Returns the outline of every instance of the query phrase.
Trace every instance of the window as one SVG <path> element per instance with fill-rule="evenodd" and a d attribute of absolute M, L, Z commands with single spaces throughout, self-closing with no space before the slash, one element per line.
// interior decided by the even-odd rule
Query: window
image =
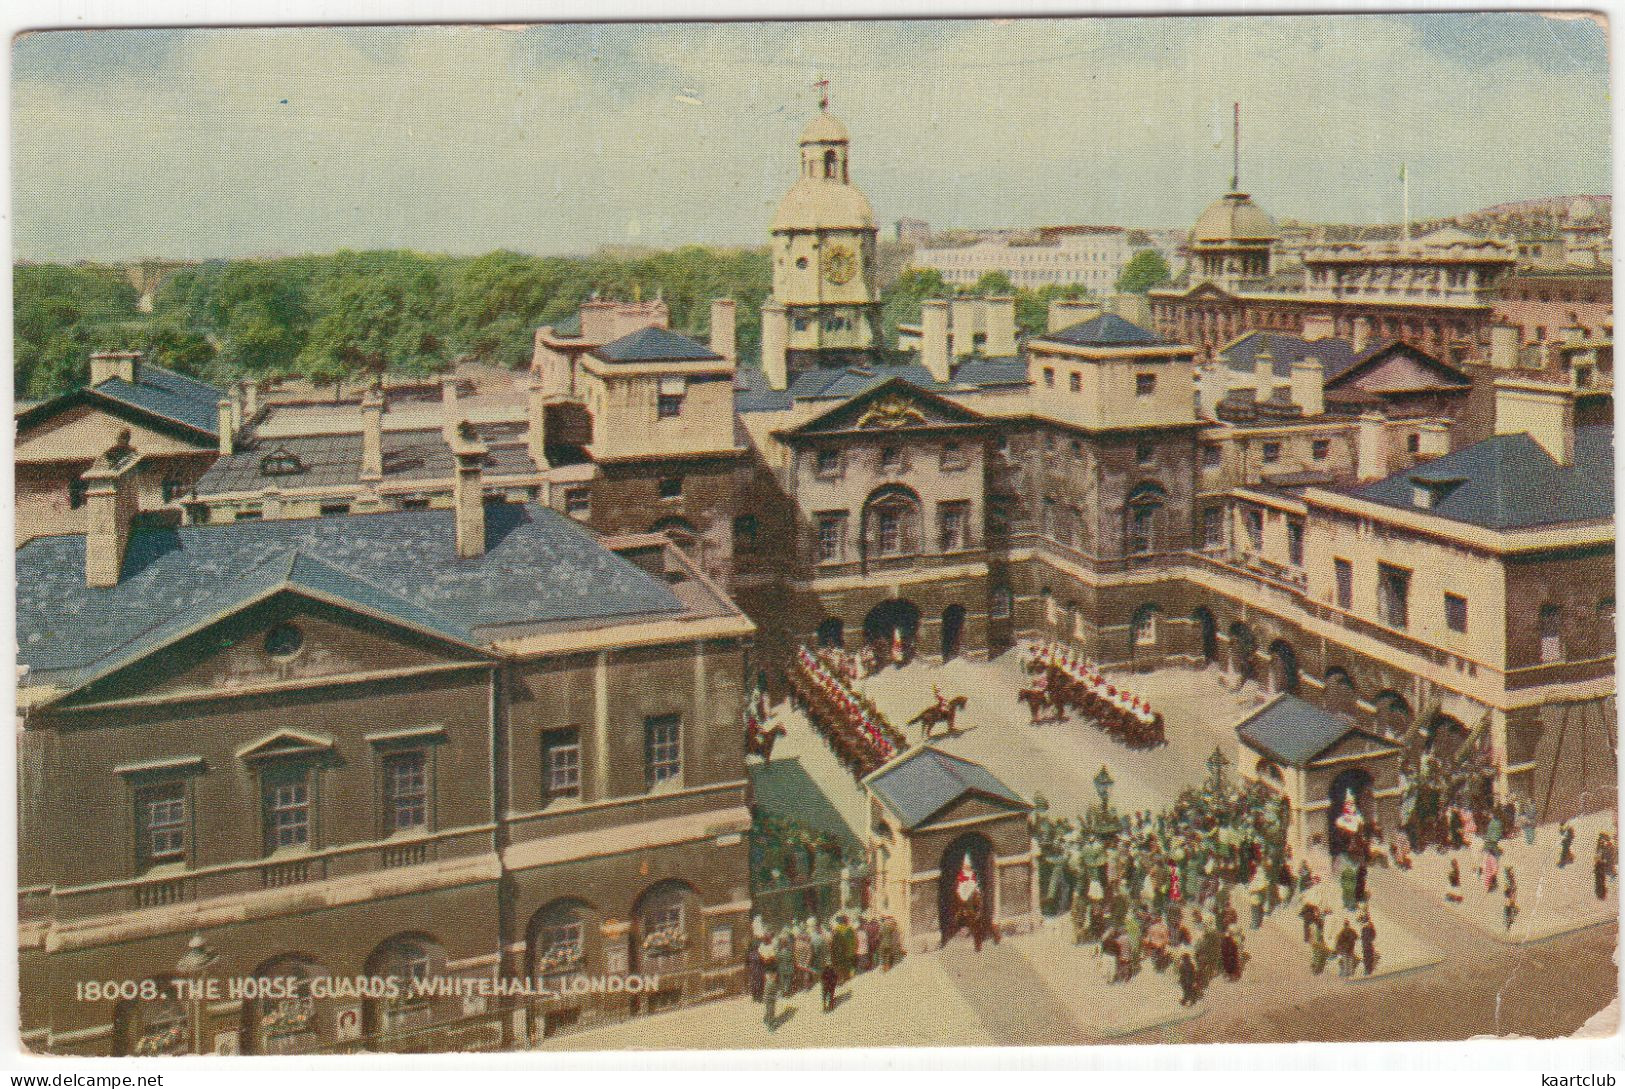
<path fill-rule="evenodd" d="M 1468 613 L 1467 600 L 1459 595 L 1447 592 L 1444 595 L 1444 612 L 1447 627 L 1453 632 L 1466 633 L 1468 629 Z"/>
<path fill-rule="evenodd" d="M 674 714 L 649 717 L 645 722 L 646 780 L 651 789 L 665 783 L 679 783 L 682 775 L 681 732 L 680 716 Z"/>
<path fill-rule="evenodd" d="M 1148 397 L 1154 394 L 1157 381 L 1156 375 L 1152 373 L 1141 373 L 1136 375 L 1136 397 Z"/>
<path fill-rule="evenodd" d="M 1352 562 L 1337 557 L 1334 561 L 1335 590 L 1337 607 L 1346 611 L 1352 610 L 1353 576 Z"/>
<path fill-rule="evenodd" d="M 819 562 L 836 562 L 843 559 L 846 534 L 846 514 L 842 512 L 828 512 L 817 515 L 817 536 L 818 556 Z"/>
<path fill-rule="evenodd" d="M 1561 631 L 1561 616 L 1559 608 L 1555 605 L 1549 604 L 1542 607 L 1539 614 L 1540 660 L 1544 663 L 1559 661 L 1563 658 L 1563 643 Z"/>
<path fill-rule="evenodd" d="M 1155 622 L 1158 609 L 1153 605 L 1144 605 L 1136 610 L 1131 621 L 1131 634 L 1132 644 L 1137 647 L 1156 644 Z"/>
<path fill-rule="evenodd" d="M 963 502 L 943 503 L 939 508 L 939 529 L 940 549 L 945 552 L 961 550 L 967 547 L 967 531 L 969 515 L 968 504 Z"/>
<path fill-rule="evenodd" d="M 344 516 L 349 514 L 352 506 L 348 503 L 325 503 L 320 505 L 319 512 L 322 517 L 327 517 Z"/>
<path fill-rule="evenodd" d="M 536 946 L 538 951 L 537 974 L 543 977 L 567 976 L 579 971 L 585 959 L 586 939 L 586 915 L 579 906 L 565 904 L 550 910 L 543 917 L 538 928 Z"/>
<path fill-rule="evenodd" d="M 1204 444 L 1201 448 L 1201 467 L 1205 470 L 1218 469 L 1222 463 L 1222 453 L 1220 447 L 1215 444 Z"/>
<path fill-rule="evenodd" d="M 733 532 L 736 543 L 745 546 L 754 544 L 757 539 L 759 531 L 758 517 L 753 514 L 745 514 L 734 517 L 733 526 Z"/>
<path fill-rule="evenodd" d="M 389 833 L 428 828 L 428 787 L 427 754 L 420 750 L 391 754 L 384 759 L 385 804 Z"/>
<path fill-rule="evenodd" d="M 1074 371 L 1069 374 L 1069 388 L 1070 392 L 1075 393 L 1081 392 L 1081 373 Z"/>
<path fill-rule="evenodd" d="M 186 485 L 183 479 L 177 476 L 170 475 L 163 478 L 161 488 L 162 499 L 165 503 L 172 501 L 185 493 Z"/>
<path fill-rule="evenodd" d="M 1154 529 L 1157 507 L 1153 504 L 1144 504 L 1131 507 L 1130 544 L 1130 552 L 1136 554 L 1150 553 L 1154 546 Z"/>
<path fill-rule="evenodd" d="M 899 515 L 895 509 L 884 508 L 877 511 L 877 527 L 879 552 L 883 555 L 893 555 L 901 552 L 901 527 Z"/>
<path fill-rule="evenodd" d="M 659 499 L 666 500 L 680 499 L 682 495 L 683 482 L 681 477 L 669 477 L 659 480 Z"/>
<path fill-rule="evenodd" d="M 815 456 L 815 474 L 821 477 L 840 477 L 843 472 L 843 459 L 839 450 L 818 450 Z"/>
<path fill-rule="evenodd" d="M 1255 553 L 1263 551 L 1263 513 L 1256 509 L 1248 509 L 1244 516 L 1249 548 Z"/>
<path fill-rule="evenodd" d="M 574 728 L 545 731 L 542 736 L 542 780 L 544 800 L 581 797 L 581 754 L 578 729 Z"/>
<path fill-rule="evenodd" d="M 1071 454 L 1074 459 L 1079 461 L 1083 460 L 1084 454 L 1083 443 L 1079 440 L 1075 439 L 1071 441 L 1070 448 Z"/>
<path fill-rule="evenodd" d="M 1304 526 L 1302 522 L 1289 519 L 1287 523 L 1287 534 L 1289 562 L 1295 566 L 1303 566 L 1303 552 Z"/>
<path fill-rule="evenodd" d="M 300 763 L 278 767 L 267 767 L 262 774 L 262 813 L 266 852 L 271 853 L 284 849 L 308 847 L 311 839 L 311 805 L 309 769 Z"/>
<path fill-rule="evenodd" d="M 1262 459 L 1264 463 L 1271 464 L 1279 462 L 1281 454 L 1281 443 L 1277 441 L 1272 441 L 1263 443 L 1262 450 Z"/>
<path fill-rule="evenodd" d="M 1137 445 L 1135 455 L 1137 464 L 1142 467 L 1147 467 L 1153 464 L 1155 457 L 1155 446 L 1151 443 L 1142 442 Z"/>
<path fill-rule="evenodd" d="M 959 442 L 948 442 L 942 447 L 941 456 L 941 469 L 950 471 L 964 469 L 968 463 L 964 449 Z"/>
<path fill-rule="evenodd" d="M 281 622 L 269 629 L 264 640 L 265 651 L 271 657 L 280 661 L 290 660 L 299 654 L 304 645 L 304 636 L 302 630 L 297 625 L 287 622 Z"/>
<path fill-rule="evenodd" d="M 1392 628 L 1405 629 L 1408 625 L 1408 596 L 1411 572 L 1405 569 L 1386 564 L 1378 564 L 1378 620 Z"/>
<path fill-rule="evenodd" d="M 1312 456 L 1315 461 L 1323 461 L 1328 458 L 1330 450 L 1330 440 L 1324 439 L 1317 439 L 1312 441 Z"/>
<path fill-rule="evenodd" d="M 401 500 L 401 509 L 405 511 L 421 511 L 430 509 L 430 502 L 428 498 L 424 497 L 412 497 Z"/>
<path fill-rule="evenodd" d="M 1406 442 L 1406 446 L 1408 453 L 1415 455 L 1419 452 L 1420 444 L 1420 438 L 1419 434 L 1413 433 L 1407 436 Z"/>
<path fill-rule="evenodd" d="M 234 516 L 234 520 L 239 522 L 261 520 L 263 517 L 263 510 L 250 508 L 237 511 Z"/>
<path fill-rule="evenodd" d="M 1055 451 L 1056 441 L 1055 436 L 1051 433 L 1046 433 L 1043 438 L 1043 448 L 1046 453 L 1052 453 Z"/>
<path fill-rule="evenodd" d="M 684 395 L 675 393 L 660 393 L 657 397 L 657 412 L 658 418 L 665 419 L 680 417 L 684 400 Z"/>
<path fill-rule="evenodd" d="M 589 518 L 591 510 L 590 487 L 573 487 L 565 490 L 564 496 L 565 506 L 565 512 L 572 517 L 581 518 Z"/>
<path fill-rule="evenodd" d="M 1220 507 L 1210 507 L 1202 511 L 1203 549 L 1209 551 L 1218 550 L 1224 548 L 1224 509 Z"/>
<path fill-rule="evenodd" d="M 1043 370 L 1044 385 L 1048 388 L 1053 388 L 1055 384 L 1055 372 L 1053 368 L 1046 366 Z"/>
<path fill-rule="evenodd" d="M 991 600 L 991 615 L 996 618 L 1007 618 L 1011 616 L 1013 605 L 1013 597 L 1011 589 L 1007 586 L 997 585 L 992 589 Z"/>
<path fill-rule="evenodd" d="M 188 826 L 188 804 L 187 783 L 178 780 L 140 788 L 136 794 L 136 818 L 139 860 L 144 867 L 185 860 L 187 852 Z"/>
<path fill-rule="evenodd" d="M 880 464 L 883 471 L 896 471 L 902 468 L 902 457 L 901 448 L 894 446 L 883 447 L 880 456 Z"/>

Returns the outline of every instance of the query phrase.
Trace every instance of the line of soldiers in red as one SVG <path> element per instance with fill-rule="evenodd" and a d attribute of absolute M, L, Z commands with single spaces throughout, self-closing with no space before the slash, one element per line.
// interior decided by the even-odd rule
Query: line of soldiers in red
<path fill-rule="evenodd" d="M 1027 702 L 1036 726 L 1045 707 L 1055 710 L 1057 720 L 1069 712 L 1080 713 L 1118 742 L 1135 749 L 1148 749 L 1166 744 L 1163 716 L 1152 709 L 1148 701 L 1108 681 L 1092 664 L 1079 658 L 1063 645 L 1046 642 L 1037 646 L 1026 664 L 1026 671 L 1036 678 L 1034 685 L 1018 694 L 1018 699 Z"/>
<path fill-rule="evenodd" d="M 798 649 L 790 677 L 791 685 L 798 702 L 845 767 L 857 778 L 868 774 L 906 746 L 906 740 L 901 731 L 892 726 L 871 702 L 851 689 L 844 680 L 848 665 L 840 651 L 824 651 L 817 656 L 804 647 Z"/>

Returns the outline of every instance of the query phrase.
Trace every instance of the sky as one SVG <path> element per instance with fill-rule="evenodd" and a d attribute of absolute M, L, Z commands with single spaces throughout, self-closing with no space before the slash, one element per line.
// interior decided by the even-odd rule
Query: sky
<path fill-rule="evenodd" d="M 1185 228 L 1229 183 L 1231 102 L 1243 104 L 1241 185 L 1273 216 L 1348 223 L 1400 219 L 1400 164 L 1409 166 L 1412 214 L 1420 219 L 1533 196 L 1611 192 L 1607 38 L 1594 20 L 1525 14 L 1477 14 L 335 28 L 41 32 L 13 42 L 13 254 L 31 260 L 223 257 L 389 247 L 453 253 L 585 253 L 604 245 L 763 244 L 774 206 L 795 178 L 797 134 L 818 106 L 814 80 L 829 79 L 833 110 L 852 130 L 852 178 L 868 193 L 881 225 L 916 216 L 937 227 L 1093 223 Z"/>

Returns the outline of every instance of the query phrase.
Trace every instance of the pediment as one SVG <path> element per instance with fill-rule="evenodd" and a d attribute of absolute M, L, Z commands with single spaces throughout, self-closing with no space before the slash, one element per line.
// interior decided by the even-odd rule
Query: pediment
<path fill-rule="evenodd" d="M 239 760 L 250 761 L 283 757 L 307 757 L 327 754 L 334 748 L 333 738 L 323 735 L 291 730 L 282 730 L 264 736 L 238 749 L 235 754 Z"/>
<path fill-rule="evenodd" d="M 969 789 L 918 826 L 916 830 L 944 824 L 1025 814 L 1026 808 L 975 789 Z"/>
<path fill-rule="evenodd" d="M 1188 292 L 1185 297 L 1191 301 L 1228 301 L 1235 297 L 1211 282 L 1203 282 Z"/>
<path fill-rule="evenodd" d="M 1357 728 L 1351 730 L 1326 750 L 1310 761 L 1310 766 L 1321 766 L 1331 763 L 1341 763 L 1363 759 L 1378 759 L 1396 757 L 1401 753 L 1401 747 Z"/>
<path fill-rule="evenodd" d="M 1423 352 L 1401 345 L 1397 345 L 1364 361 L 1327 383 L 1329 388 L 1355 389 L 1374 394 L 1436 390 L 1454 391 L 1467 388 L 1470 383 L 1466 376 Z"/>
<path fill-rule="evenodd" d="M 984 417 L 947 399 L 928 392 L 903 379 L 893 379 L 848 400 L 815 417 L 790 433 L 788 438 L 839 433 L 900 431 L 913 429 L 971 425 L 983 422 Z"/>

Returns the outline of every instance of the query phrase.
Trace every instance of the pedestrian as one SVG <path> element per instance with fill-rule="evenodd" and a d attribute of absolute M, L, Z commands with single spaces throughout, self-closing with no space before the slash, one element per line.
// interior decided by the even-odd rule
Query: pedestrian
<path fill-rule="evenodd" d="M 1190 952 L 1186 952 L 1181 955 L 1178 970 L 1178 976 L 1182 994 L 1180 1006 L 1194 1006 L 1200 998 L 1200 992 L 1197 968 Z"/>
<path fill-rule="evenodd" d="M 1451 860 L 1447 877 L 1448 885 L 1453 889 L 1459 889 L 1461 885 L 1461 877 L 1459 864 L 1459 860 L 1453 857 Z"/>
<path fill-rule="evenodd" d="M 1600 850 L 1595 853 L 1594 862 L 1594 878 L 1596 899 L 1605 900 L 1608 894 L 1608 881 L 1609 873 L 1606 855 Z"/>
<path fill-rule="evenodd" d="M 1526 844 L 1532 846 L 1535 842 L 1537 823 L 1537 812 L 1532 802 L 1528 797 L 1520 798 L 1518 813 L 1519 824 L 1522 830 Z"/>
<path fill-rule="evenodd" d="M 822 1004 L 823 1012 L 830 1013 L 835 1007 L 835 995 L 839 981 L 838 972 L 832 960 L 824 964 L 820 974 L 820 979 L 822 991 Z"/>
<path fill-rule="evenodd" d="M 1357 908 L 1358 902 L 1359 878 L 1358 871 L 1349 861 L 1345 860 L 1340 876 L 1341 890 L 1344 910 L 1352 913 Z"/>
<path fill-rule="evenodd" d="M 1360 931 L 1360 941 L 1365 976 L 1371 976 L 1379 957 L 1375 947 L 1376 931 L 1371 916 L 1367 914 L 1362 917 L 1362 925 Z"/>
<path fill-rule="evenodd" d="M 1355 896 L 1355 902 L 1362 904 L 1369 900 L 1368 885 L 1368 863 L 1362 858 L 1356 871 Z"/>
<path fill-rule="evenodd" d="M 747 959 L 749 983 L 749 990 L 753 1001 L 760 1003 L 764 1000 L 765 980 L 765 964 L 760 954 L 761 947 L 768 939 L 765 923 L 760 916 L 754 916 L 752 922 L 751 954 Z"/>
<path fill-rule="evenodd" d="M 1563 868 L 1574 862 L 1573 845 L 1575 838 L 1575 833 L 1573 829 L 1567 822 L 1563 822 L 1560 827 L 1560 852 L 1557 864 L 1557 868 Z"/>
<path fill-rule="evenodd" d="M 844 983 L 851 979 L 856 967 L 858 947 L 856 933 L 845 914 L 838 916 L 831 938 L 831 961 L 836 970 L 839 982 Z"/>
<path fill-rule="evenodd" d="M 763 981 L 764 1023 L 770 1032 L 777 1029 L 777 1004 L 780 993 L 779 973 L 777 967 L 777 958 L 775 950 L 775 939 L 769 938 L 759 946 L 758 953 Z"/>
<path fill-rule="evenodd" d="M 780 997 L 790 997 L 799 991 L 801 982 L 798 961 L 803 946 L 804 938 L 799 928 L 793 927 L 782 932 L 775 944 L 775 961 Z"/>
<path fill-rule="evenodd" d="M 1314 875 L 1309 866 L 1307 860 L 1300 860 L 1298 875 L 1298 884 L 1300 893 L 1307 894 L 1315 882 Z"/>
<path fill-rule="evenodd" d="M 1505 929 L 1510 932 L 1520 910 L 1517 903 L 1514 889 L 1509 886 L 1506 892 L 1505 902 L 1503 910 Z"/>
<path fill-rule="evenodd" d="M 1334 950 L 1325 943 L 1323 934 L 1316 936 L 1311 945 L 1311 969 L 1313 974 L 1320 975 L 1324 972 L 1326 965 Z"/>
<path fill-rule="evenodd" d="M 1318 920 L 1318 908 L 1306 899 L 1299 912 L 1303 927 L 1303 940 L 1305 944 L 1312 944 L 1314 927 Z"/>
<path fill-rule="evenodd" d="M 1350 921 L 1346 917 L 1336 939 L 1335 949 L 1339 957 L 1339 975 L 1345 977 L 1353 977 L 1356 962 L 1355 953 L 1359 940 L 1358 936 Z"/>
<path fill-rule="evenodd" d="M 902 953 L 899 928 L 894 917 L 887 914 L 880 924 L 880 944 L 882 971 L 889 972 L 901 958 Z"/>
<path fill-rule="evenodd" d="M 1237 931 L 1232 927 L 1226 929 L 1222 935 L 1220 948 L 1221 960 L 1225 974 L 1231 981 L 1240 981 L 1242 974 L 1241 945 Z"/>
<path fill-rule="evenodd" d="M 1494 893 L 1499 887 L 1499 860 L 1496 854 L 1487 850 L 1484 856 L 1482 869 L 1487 893 Z"/>

